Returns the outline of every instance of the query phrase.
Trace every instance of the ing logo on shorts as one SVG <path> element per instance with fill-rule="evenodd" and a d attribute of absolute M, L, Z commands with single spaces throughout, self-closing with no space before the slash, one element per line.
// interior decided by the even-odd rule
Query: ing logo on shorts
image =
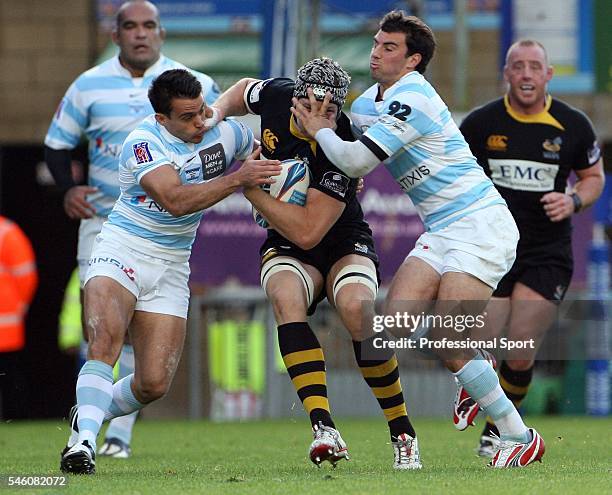
<path fill-rule="evenodd" d="M 100 263 L 109 264 L 113 265 L 117 267 L 122 270 L 131 281 L 135 281 L 135 269 L 127 267 L 122 263 L 118 260 L 110 257 L 94 257 L 89 260 L 89 266 Z"/>

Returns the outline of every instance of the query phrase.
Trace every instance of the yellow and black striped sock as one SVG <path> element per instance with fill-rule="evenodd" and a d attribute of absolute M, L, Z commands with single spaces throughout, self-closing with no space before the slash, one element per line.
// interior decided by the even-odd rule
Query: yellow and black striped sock
<path fill-rule="evenodd" d="M 506 361 L 502 361 L 498 373 L 500 385 L 505 394 L 513 403 L 518 410 L 527 393 L 533 376 L 533 366 L 526 370 L 512 370 Z M 487 417 L 487 421 L 482 435 L 489 435 L 492 433 L 499 435 L 497 428 L 493 423 L 490 417 Z"/>
<path fill-rule="evenodd" d="M 331 415 L 327 395 L 325 362 L 323 351 L 314 332 L 306 322 L 293 322 L 278 326 L 278 338 L 280 350 L 285 365 L 299 397 L 305 409 L 309 415 L 313 426 L 320 422 L 324 425 L 335 428 Z"/>
<path fill-rule="evenodd" d="M 353 341 L 355 357 L 360 370 L 366 382 L 373 392 L 387 420 L 392 439 L 403 433 L 407 433 L 414 438 L 416 434 L 408 418 L 407 411 L 402 391 L 396 355 L 389 349 L 378 349 L 373 346 L 374 336 L 361 342 Z M 382 332 L 375 337 L 387 339 Z"/>

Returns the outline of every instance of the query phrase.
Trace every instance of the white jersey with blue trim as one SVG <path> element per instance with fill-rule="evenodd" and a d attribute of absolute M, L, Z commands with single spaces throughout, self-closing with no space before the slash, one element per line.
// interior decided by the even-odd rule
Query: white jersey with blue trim
<path fill-rule="evenodd" d="M 438 230 L 469 213 L 496 204 L 506 204 L 476 161 L 444 102 L 429 83 L 420 73 L 414 71 L 407 74 L 385 91 L 382 101 L 377 101 L 379 84 L 373 85 L 353 102 L 351 110 L 352 121 L 361 141 L 381 160 L 403 190 L 411 198 L 428 232 Z"/>
<path fill-rule="evenodd" d="M 234 159 L 243 160 L 253 151 L 254 137 L 252 131 L 240 122 L 233 120 L 223 121 L 206 133 L 200 143 L 187 143 L 171 134 L 155 120 L 155 115 L 150 115 L 126 138 L 120 157 L 119 168 L 120 195 L 102 230 L 103 236 L 109 229 L 119 235 L 128 235 L 132 247 L 155 256 L 176 261 L 184 261 L 188 258 L 203 211 L 196 212 L 175 218 L 145 192 L 139 184 L 143 176 L 163 165 L 171 165 L 178 173 L 183 184 L 197 184 L 210 181 L 222 176 L 229 167 Z"/>
<path fill-rule="evenodd" d="M 180 68 L 190 70 L 201 82 L 206 104 L 211 104 L 219 96 L 219 88 L 212 78 L 196 71 L 192 71 L 183 65 L 162 55 L 158 61 L 145 72 L 142 78 L 134 78 L 121 64 L 117 56 L 81 74 L 70 86 L 59 105 L 45 138 L 45 145 L 56 150 L 74 149 L 79 143 L 83 134 L 88 138 L 89 170 L 88 184 L 99 189 L 87 198 L 96 209 L 96 215 L 104 217 L 109 214 L 119 194 L 118 173 L 118 161 L 122 144 L 130 132 L 148 115 L 153 114 L 153 109 L 148 99 L 148 89 L 153 79 L 166 70 Z"/>

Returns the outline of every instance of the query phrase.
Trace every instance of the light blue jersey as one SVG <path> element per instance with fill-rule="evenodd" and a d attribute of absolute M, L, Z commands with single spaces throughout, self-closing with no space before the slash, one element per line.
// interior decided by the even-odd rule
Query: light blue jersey
<path fill-rule="evenodd" d="M 104 217 L 109 214 L 119 194 L 118 173 L 118 161 L 122 144 L 130 132 L 148 115 L 152 114 L 153 110 L 147 96 L 148 89 L 153 79 L 166 70 L 178 68 L 188 69 L 183 65 L 163 56 L 146 71 L 143 77 L 135 78 L 121 65 L 117 56 L 85 72 L 77 78 L 69 88 L 59 105 L 45 139 L 45 145 L 56 150 L 73 149 L 78 145 L 82 135 L 86 136 L 89 142 L 89 185 L 96 187 L 100 190 L 87 198 L 96 209 L 96 215 Z M 208 76 L 195 71 L 191 71 L 201 82 L 206 103 L 210 104 L 219 96 L 219 89 L 215 82 Z"/>
<path fill-rule="evenodd" d="M 382 101 L 377 101 L 378 84 L 373 85 L 354 101 L 351 110 L 351 117 L 362 142 L 381 160 L 403 190 L 411 198 L 428 232 L 438 230 L 470 213 L 495 204 L 506 204 L 476 161 L 444 102 L 425 78 L 416 71 L 407 74 L 385 91 Z"/>
<path fill-rule="evenodd" d="M 174 261 L 184 261 L 188 259 L 190 252 L 203 211 L 193 213 L 175 218 L 145 192 L 139 184 L 143 176 L 161 166 L 170 164 L 177 171 L 183 184 L 197 184 L 210 181 L 222 176 L 234 159 L 243 160 L 253 151 L 254 137 L 252 131 L 240 122 L 233 120 L 223 121 L 206 133 L 200 143 L 186 143 L 171 134 L 155 120 L 155 115 L 150 115 L 126 138 L 121 153 L 119 167 L 120 196 L 102 230 L 102 234 L 108 229 L 119 234 L 128 234 L 134 249 Z"/>

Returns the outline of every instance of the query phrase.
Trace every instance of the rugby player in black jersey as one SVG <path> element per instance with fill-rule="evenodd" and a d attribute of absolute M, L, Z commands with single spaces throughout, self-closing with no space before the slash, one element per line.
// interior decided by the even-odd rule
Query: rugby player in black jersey
<path fill-rule="evenodd" d="M 506 394 L 518 407 L 527 393 L 532 376 L 537 347 L 553 322 L 557 305 L 561 302 L 570 283 L 573 269 L 571 242 L 571 216 L 594 203 L 603 191 L 604 177 L 601 154 L 591 122 L 583 113 L 547 93 L 547 84 L 553 75 L 544 46 L 535 40 L 525 39 L 516 42 L 509 48 L 503 73 L 509 88 L 504 96 L 474 110 L 465 118 L 460 128 L 477 159 L 506 201 L 518 225 L 520 236 L 515 264 L 499 284 L 493 295 L 497 299 L 489 308 L 488 337 L 498 335 L 506 326 L 508 339 L 522 341 L 535 338 L 536 348 L 510 351 L 499 367 L 500 383 Z M 480 440 L 479 455 L 490 457 L 497 443 L 497 428 L 487 421 Z M 455 405 L 455 416 L 474 417 L 479 406 L 460 390 Z M 573 170 L 577 182 L 571 190 L 567 190 L 567 180 Z"/>
<path fill-rule="evenodd" d="M 304 207 L 277 201 L 259 188 L 245 189 L 244 194 L 270 225 L 267 238 L 261 249 L 261 283 L 273 307 L 278 327 L 278 337 L 281 354 L 298 395 L 310 417 L 314 438 L 309 455 L 315 465 L 327 460 L 333 464 L 349 454 L 331 416 L 327 393 L 324 355 L 317 338 L 307 322 L 307 316 L 313 313 L 317 303 L 326 297 L 336 309 L 351 336 L 358 366 L 387 418 L 395 457 L 394 469 L 420 469 L 418 449 L 410 448 L 415 432 L 408 419 L 401 386 L 396 356 L 391 349 L 377 350 L 376 360 L 372 360 L 373 337 L 362 329 L 363 302 L 374 302 L 379 285 L 378 263 L 371 232 L 356 196 L 358 179 L 350 179 L 330 162 L 315 141 L 306 136 L 299 121 L 290 113 L 293 96 L 308 104 L 307 88 L 311 86 L 320 101 L 328 91 L 332 95 L 331 102 L 323 111 L 337 122 L 336 131 L 343 139 L 353 140 L 350 121 L 341 111 L 347 95 L 350 78 L 341 66 L 327 57 L 309 61 L 298 70 L 296 81 L 284 78 L 263 80 L 243 79 L 226 91 L 215 103 L 215 121 L 229 115 L 258 114 L 261 118 L 262 155 L 270 159 L 299 159 L 307 163 L 312 175 Z"/>

